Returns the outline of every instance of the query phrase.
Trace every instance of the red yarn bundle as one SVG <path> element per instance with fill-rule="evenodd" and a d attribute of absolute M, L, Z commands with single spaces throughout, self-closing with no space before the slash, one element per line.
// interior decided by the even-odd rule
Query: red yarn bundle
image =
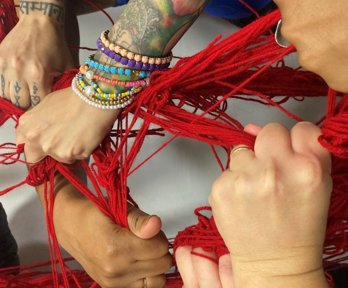
<path fill-rule="evenodd" d="M 301 100 L 307 97 L 323 97 L 327 94 L 327 115 L 318 115 L 318 121 L 321 125 L 323 134 L 318 141 L 333 154 L 333 174 L 334 184 L 325 247 L 326 260 L 325 265 L 328 270 L 345 259 L 344 254 L 348 249 L 348 164 L 346 160 L 348 156 L 348 95 L 342 95 L 329 90 L 321 78 L 311 73 L 285 66 L 283 58 L 294 51 L 293 47 L 281 48 L 274 41 L 274 36 L 271 30 L 280 18 L 279 12 L 273 12 L 223 40 L 219 37 L 205 49 L 195 55 L 181 59 L 174 67 L 167 71 L 154 72 L 150 80 L 150 86 L 137 97 L 135 102 L 120 113 L 116 129 L 112 131 L 94 152 L 92 156 L 94 161 L 90 166 L 83 161 L 79 163 L 84 169 L 93 187 L 88 189 L 71 171 L 72 167 L 59 163 L 48 157 L 31 168 L 26 179 L 21 183 L 0 192 L 0 196 L 23 184 L 28 184 L 34 186 L 45 183 L 47 216 L 47 225 L 51 255 L 52 274 L 32 272 L 31 267 L 23 267 L 18 275 L 9 275 L 9 269 L 0 274 L 0 287 L 97 287 L 83 272 L 71 270 L 61 255 L 54 229 L 53 220 L 54 195 L 53 186 L 54 173 L 59 172 L 64 176 L 82 193 L 118 224 L 127 227 L 127 201 L 136 205 L 130 196 L 131 192 L 127 185 L 127 177 L 142 166 L 177 137 L 186 137 L 203 142 L 210 146 L 222 170 L 228 165 L 219 158 L 216 148 L 221 146 L 228 154 L 232 145 L 243 144 L 253 147 L 254 138 L 243 132 L 243 125 L 226 112 L 228 106 L 236 99 L 243 99 L 257 104 L 274 106 L 293 119 L 300 121 L 299 117 L 284 108 L 283 103 L 290 99 Z M 181 231 L 175 239 L 174 248 L 185 245 L 203 248 L 208 251 L 214 251 L 220 256 L 228 252 L 217 230 L 213 218 L 203 215 L 202 210 L 209 210 L 209 207 L 197 208 L 198 224 Z M 139 165 L 134 164 L 146 136 L 151 135 L 160 135 L 165 132 L 174 136 Z M 10 164 L 19 161 L 19 157 L 23 152 L 23 145 L 17 148 L 10 144 L 2 144 L 0 148 L 0 164 Z M 17 123 L 22 111 L 0 98 L 0 125 L 11 117 Z M 53 89 L 61 89 L 69 86 L 77 70 L 66 71 Z M 167 287 L 182 287 L 179 275 L 175 274 L 168 278 Z M 4 29 L 0 34 L 5 35 L 15 22 L 4 22 L 0 29 Z M 11 7 L 9 0 L 5 0 L 3 7 Z M 134 125 L 141 121 L 140 129 Z M 106 198 L 102 191 L 106 191 Z"/>

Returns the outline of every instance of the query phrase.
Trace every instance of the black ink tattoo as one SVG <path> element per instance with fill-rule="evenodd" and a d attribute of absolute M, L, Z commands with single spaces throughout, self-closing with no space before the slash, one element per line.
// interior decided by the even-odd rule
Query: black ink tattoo
<path fill-rule="evenodd" d="M 5 80 L 4 75 L 1 75 L 1 82 L 2 96 L 3 97 L 5 98 L 6 97 L 5 94 Z"/>
<path fill-rule="evenodd" d="M 31 106 L 33 107 L 39 104 L 41 100 L 40 96 L 38 94 L 39 90 L 36 83 L 34 83 L 33 88 L 33 92 L 32 90 L 33 94 L 31 96 Z"/>
<path fill-rule="evenodd" d="M 20 4 L 20 9 L 21 13 L 27 15 L 31 12 L 37 11 L 42 13 L 43 15 L 51 17 L 55 19 L 56 21 L 61 23 L 64 22 L 65 14 L 64 8 L 63 6 L 51 3 L 44 2 L 28 1 L 21 1 Z"/>
<path fill-rule="evenodd" d="M 18 82 L 17 81 L 14 87 L 16 94 L 18 94 L 20 92 L 21 88 Z"/>
<path fill-rule="evenodd" d="M 18 107 L 20 107 L 20 102 L 19 104 L 20 96 L 18 95 L 21 89 L 21 88 L 18 82 L 16 80 L 16 83 L 14 87 L 15 91 L 15 95 L 16 93 L 15 97 L 14 95 L 16 103 L 14 104 Z"/>

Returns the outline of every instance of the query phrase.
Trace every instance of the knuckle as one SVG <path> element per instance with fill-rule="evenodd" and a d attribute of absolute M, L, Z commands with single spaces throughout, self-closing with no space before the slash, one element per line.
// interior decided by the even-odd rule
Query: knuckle
<path fill-rule="evenodd" d="M 37 82 L 42 82 L 45 77 L 45 69 L 42 64 L 38 63 L 33 63 L 28 67 L 30 75 L 32 81 Z"/>
<path fill-rule="evenodd" d="M 241 172 L 230 172 L 223 177 L 218 179 L 213 183 L 212 192 L 210 196 L 210 204 L 213 206 L 222 205 L 234 195 L 238 195 L 239 194 L 243 195 L 247 189 L 247 185 L 248 181 L 246 173 Z"/>
<path fill-rule="evenodd" d="M 169 249 L 169 245 L 168 241 L 160 241 L 158 244 L 158 254 L 160 255 L 164 255 L 168 253 Z"/>
<path fill-rule="evenodd" d="M 258 186 L 259 187 L 258 192 L 260 192 L 255 195 L 264 196 L 272 195 L 276 190 L 277 192 L 278 185 L 277 176 L 277 172 L 274 166 L 273 162 L 268 162 L 261 172 L 260 175 Z"/>
<path fill-rule="evenodd" d="M 104 263 L 100 268 L 102 274 L 104 278 L 116 278 L 121 275 L 120 274 L 120 273 L 116 267 L 114 266 L 117 266 L 110 263 Z"/>
<path fill-rule="evenodd" d="M 297 175 L 297 181 L 301 186 L 305 187 L 307 191 L 312 190 L 316 190 L 317 187 L 320 186 L 323 177 L 323 173 L 320 162 L 317 158 L 313 156 L 314 157 L 306 157 L 300 160 L 298 164 Z M 310 188 L 312 189 L 307 189 Z"/>

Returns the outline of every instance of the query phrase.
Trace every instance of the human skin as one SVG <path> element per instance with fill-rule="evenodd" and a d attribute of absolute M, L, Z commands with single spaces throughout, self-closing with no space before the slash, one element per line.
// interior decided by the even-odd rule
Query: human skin
<path fill-rule="evenodd" d="M 161 231 L 160 218 L 156 216 L 150 217 L 139 210 L 131 209 L 130 231 L 122 229 L 107 218 L 93 205 L 82 197 L 64 178 L 57 176 L 55 194 L 56 192 L 54 219 L 59 243 L 75 258 L 77 259 L 91 277 L 97 281 L 104 288 L 143 287 L 143 278 L 147 279 L 148 287 L 164 287 L 164 273 L 169 267 L 172 258 L 168 253 L 168 242 Z M 77 159 L 83 159 L 89 156 L 93 150 L 103 139 L 110 130 L 116 119 L 118 111 L 108 111 L 98 110 L 84 103 L 69 88 L 50 94 L 40 105 L 22 115 L 17 133 L 17 143 L 25 143 L 26 157 L 29 162 L 34 162 L 49 154 L 61 162 L 71 163 Z M 176 7 L 177 11 L 171 8 L 171 1 L 131 1 L 118 20 L 111 32 L 110 38 L 116 42 L 121 41 L 124 46 L 133 48 L 135 52 L 155 56 L 166 54 L 197 17 L 205 2 L 197 0 L 197 10 L 191 15 L 192 6 Z M 138 19 L 133 17 L 135 11 L 145 11 L 159 16 L 155 22 L 146 23 L 144 18 Z M 43 135 L 53 146 L 49 146 L 38 139 Z M 167 17 L 165 23 L 172 23 L 171 29 L 162 26 L 164 16 Z M 43 186 L 37 188 L 43 204 Z M 143 38 L 139 38 L 138 34 L 145 31 L 136 31 L 147 27 Z M 108 61 L 103 55 L 99 54 L 95 56 L 101 61 Z M 154 255 L 156 246 L 165 247 Z M 135 229 L 133 223 L 144 223 Z M 175 11 L 186 15 L 178 17 Z M 95 239 L 98 243 L 92 242 L 85 239 Z M 154 259 L 159 265 L 152 265 Z M 120 251 L 132 251 L 125 254 Z M 70 107 L 67 114 L 65 107 Z M 94 238 L 97 230 L 98 238 Z M 40 121 L 40 127 L 35 125 Z M 142 9 L 138 9 L 138 3 Z M 110 61 L 109 64 L 117 64 Z M 138 267 L 133 263 L 139 263 Z"/>
<path fill-rule="evenodd" d="M 290 1 L 284 0 L 274 0 L 281 12 L 283 22 L 281 32 L 284 38 L 294 45 L 298 51 L 300 64 L 305 68 L 321 76 L 328 84 L 332 88 L 341 92 L 348 92 L 348 83 L 347 79 L 348 69 L 348 52 L 346 48 L 348 43 L 348 24 L 346 20 L 348 15 L 348 2 L 344 0 L 327 1 L 325 0 L 294 0 Z"/>
<path fill-rule="evenodd" d="M 110 130 L 118 115 L 118 111 L 109 111 L 99 110 L 83 102 L 68 88 L 51 94 L 38 106 L 25 113 L 20 119 L 17 131 L 17 144 L 25 143 L 25 151 L 29 162 L 35 163 L 48 155 L 61 162 L 68 163 L 87 158 Z M 132 0 L 127 5 L 111 30 L 109 36 L 110 40 L 134 52 L 151 56 L 166 55 L 199 15 L 207 1 L 196 0 L 197 10 L 191 14 L 192 5 L 174 6 L 171 0 L 158 0 L 136 1 Z M 95 58 L 100 61 L 112 65 L 119 65 L 100 53 L 96 53 Z M 68 114 L 64 107 L 71 107 Z M 186 16 L 179 16 L 175 13 L 181 14 Z M 146 19 L 154 19 L 149 21 Z"/>
<path fill-rule="evenodd" d="M 128 210 L 128 221 L 129 229 L 122 228 L 105 215 L 69 183 L 64 177 L 57 175 L 55 179 L 55 203 L 53 216 L 56 234 L 59 242 L 82 266 L 87 273 L 103 288 L 143 288 L 145 277 L 149 287 L 160 288 L 164 286 L 166 280 L 164 274 L 172 264 L 172 258 L 168 251 L 168 241 L 161 229 L 161 221 L 159 217 L 148 215 L 140 210 L 130 206 Z M 37 188 L 44 207 L 45 207 L 44 190 L 44 184 Z"/>
<path fill-rule="evenodd" d="M 64 30 L 65 22 L 65 0 L 40 0 L 34 2 L 41 3 L 46 3 L 48 9 L 54 5 L 59 13 L 51 16 L 45 15 L 44 8 L 33 11 L 27 8 L 26 4 L 22 4 L 19 15 L 20 20 L 12 30 L 5 38 L 0 45 L 0 76 L 1 88 L 0 95 L 20 108 L 27 109 L 35 106 L 40 103 L 45 96 L 50 92 L 54 78 L 67 69 L 72 67 L 74 63 L 72 56 L 65 40 Z M 31 5 L 32 1 L 29 0 L 22 2 Z"/>
<path fill-rule="evenodd" d="M 328 288 L 329 286 L 325 278 L 322 263 L 323 246 L 332 187 L 330 155 L 320 144 L 317 140 L 321 133 L 319 128 L 307 122 L 301 122 L 290 130 L 277 123 L 268 124 L 258 132 L 255 144 L 254 151 L 245 148 L 231 153 L 230 166 L 214 183 L 210 197 L 210 202 L 217 227 L 230 252 L 233 272 L 233 288 L 280 288 L 287 287 Z"/>

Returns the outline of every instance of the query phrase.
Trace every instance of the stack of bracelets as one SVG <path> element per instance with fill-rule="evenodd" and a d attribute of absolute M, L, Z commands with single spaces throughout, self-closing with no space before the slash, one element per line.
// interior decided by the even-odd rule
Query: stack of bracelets
<path fill-rule="evenodd" d="M 100 52 L 110 59 L 118 63 L 119 66 L 112 66 L 96 61 L 93 54 L 88 58 L 85 64 L 81 66 L 79 72 L 72 81 L 72 91 L 84 101 L 90 105 L 100 109 L 120 109 L 125 107 L 132 102 L 136 94 L 142 91 L 148 84 L 148 80 L 151 73 L 156 70 L 166 70 L 169 66 L 172 59 L 172 54 L 164 57 L 153 57 L 137 54 L 111 42 L 108 38 L 109 31 L 104 31 L 97 41 L 97 45 Z"/>

